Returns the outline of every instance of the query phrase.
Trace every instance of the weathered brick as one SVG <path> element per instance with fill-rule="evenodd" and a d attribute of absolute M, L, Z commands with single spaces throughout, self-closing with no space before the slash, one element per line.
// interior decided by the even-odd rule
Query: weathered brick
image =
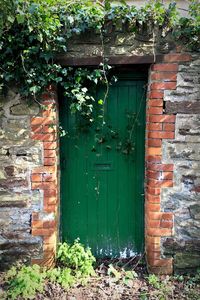
<path fill-rule="evenodd" d="M 155 82 L 151 84 L 150 88 L 153 90 L 175 90 L 176 88 L 176 82 Z"/>
<path fill-rule="evenodd" d="M 147 146 L 152 147 L 161 147 L 162 143 L 162 140 L 160 139 L 148 139 L 147 142 Z M 153 124 L 152 122 L 151 124 Z M 149 130 L 151 130 L 150 128 Z"/>
<path fill-rule="evenodd" d="M 159 115 L 163 113 L 163 108 L 161 107 L 150 107 L 147 109 L 147 113 L 150 114 L 159 114 Z"/>
<path fill-rule="evenodd" d="M 191 61 L 191 57 L 192 58 L 190 54 L 180 53 L 176 54 L 172 53 L 174 54 L 166 54 L 164 57 L 164 61 L 167 62 L 186 62 Z"/>
<path fill-rule="evenodd" d="M 170 72 L 177 72 L 178 70 L 178 64 L 176 63 L 172 63 L 166 64 L 168 63 L 165 63 L 161 64 L 156 64 L 152 65 L 151 70 L 152 68 L 152 71 Z"/>
<path fill-rule="evenodd" d="M 162 99 L 164 95 L 164 92 L 162 90 L 158 91 L 156 90 L 152 90 L 154 91 L 150 91 L 148 95 L 148 98 L 151 99 Z"/>
<path fill-rule="evenodd" d="M 148 106 L 151 107 L 162 107 L 163 105 L 163 99 L 151 99 L 149 100 L 148 101 Z"/>
<path fill-rule="evenodd" d="M 174 139 L 175 135 L 174 132 L 168 132 L 164 131 L 160 132 L 161 131 L 155 132 L 156 131 L 152 132 L 149 132 L 148 135 L 149 138 L 152 138 L 157 139 L 155 138 L 162 139 Z"/>
<path fill-rule="evenodd" d="M 147 150 L 147 155 L 151 156 L 151 155 L 155 156 L 153 155 L 161 155 L 162 153 L 162 148 L 160 147 L 149 147 Z"/>
<path fill-rule="evenodd" d="M 175 81 L 177 80 L 177 72 L 160 72 L 156 73 L 153 73 L 151 76 L 151 80 L 160 81 Z"/>
<path fill-rule="evenodd" d="M 157 115 L 153 115 L 149 117 L 149 122 L 155 122 L 155 123 L 159 122 L 164 123 L 162 122 L 170 123 L 174 123 L 176 119 L 176 116 L 174 115 L 163 115 L 161 116 Z"/>

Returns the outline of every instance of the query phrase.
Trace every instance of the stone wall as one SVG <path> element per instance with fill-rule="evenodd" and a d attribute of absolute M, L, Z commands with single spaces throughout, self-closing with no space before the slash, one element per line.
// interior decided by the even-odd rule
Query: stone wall
<path fill-rule="evenodd" d="M 163 152 L 163 163 L 174 163 L 174 184 L 173 188 L 163 190 L 162 195 L 162 208 L 166 211 L 171 211 L 174 215 L 174 234 L 172 238 L 162 238 L 162 250 L 164 255 L 174 257 L 174 265 L 175 271 L 182 271 L 200 266 L 200 57 L 193 55 L 191 62 L 181 63 L 179 67 L 177 79 L 177 86 L 176 90 L 170 91 L 166 91 L 164 98 L 166 105 L 166 112 L 176 114 L 176 122 L 175 137 L 174 141 L 165 141 L 162 146 Z"/>
<path fill-rule="evenodd" d="M 1 96 L 0 101 L 0 271 L 18 261 L 27 263 L 44 257 L 45 237 L 47 241 L 46 246 L 46 251 L 52 248 L 49 240 L 51 232 L 50 226 L 55 228 L 55 206 L 53 214 L 51 210 L 53 206 L 49 205 L 48 209 L 45 213 L 44 191 L 39 187 L 34 186 L 34 174 L 38 173 L 43 174 L 44 179 L 49 189 L 49 183 L 53 181 L 52 176 L 52 172 L 44 169 L 43 165 L 53 167 L 57 164 L 57 158 L 52 160 L 52 155 L 44 151 L 44 144 L 40 136 L 36 136 L 35 131 L 44 126 L 44 133 L 47 147 L 51 149 L 52 139 L 52 128 L 49 128 L 47 122 L 47 114 L 53 113 L 48 110 L 42 112 L 39 108 L 38 104 L 31 103 L 21 98 L 15 90 L 10 90 L 6 97 Z M 44 232 L 38 231 L 41 227 L 42 221 L 48 231 L 44 238 Z M 37 126 L 40 120 L 44 121 L 42 125 Z M 32 125 L 37 119 L 37 125 Z M 36 223 L 40 219 L 40 226 Z M 53 243 L 55 249 L 55 240 Z M 30 121 L 34 118 L 34 122 Z M 50 256 L 54 258 L 54 254 Z"/>
<path fill-rule="evenodd" d="M 32 168 L 39 166 L 42 162 L 42 150 L 41 143 L 31 139 L 30 134 L 31 130 L 30 125 L 30 116 L 38 114 L 39 110 L 37 105 L 30 105 L 20 98 L 16 91 L 10 90 L 6 98 L 1 97 L 0 102 L 0 269 L 9 265 L 19 259 L 25 262 L 30 262 L 30 257 L 41 254 L 42 242 L 40 237 L 33 237 L 31 234 L 31 219 L 32 211 L 39 211 L 42 206 L 42 194 L 38 190 L 32 191 L 31 188 L 30 176 Z"/>
<path fill-rule="evenodd" d="M 168 273 L 172 272 L 172 266 L 175 272 L 182 272 L 191 271 L 200 266 L 200 237 L 199 232 L 200 226 L 199 209 L 199 187 L 200 153 L 199 149 L 200 119 L 200 75 L 199 68 L 200 62 L 199 55 L 195 55 L 190 53 L 171 53 L 164 56 L 162 63 L 152 65 L 150 69 L 147 105 L 147 125 L 146 130 L 147 134 L 146 151 L 146 178 L 147 182 L 146 195 L 146 251 L 149 270 L 158 273 Z"/>

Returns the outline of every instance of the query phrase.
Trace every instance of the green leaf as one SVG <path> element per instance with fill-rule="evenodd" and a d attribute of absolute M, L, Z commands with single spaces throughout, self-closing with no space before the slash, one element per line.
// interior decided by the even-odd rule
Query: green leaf
<path fill-rule="evenodd" d="M 104 103 L 102 99 L 100 99 L 99 101 L 98 99 L 98 104 L 103 105 L 103 103 Z"/>
<path fill-rule="evenodd" d="M 25 20 L 25 16 L 21 14 L 17 14 L 16 17 L 18 24 L 23 24 Z"/>
<path fill-rule="evenodd" d="M 10 23 L 13 23 L 15 20 L 16 19 L 12 16 L 8 16 L 7 19 Z"/>

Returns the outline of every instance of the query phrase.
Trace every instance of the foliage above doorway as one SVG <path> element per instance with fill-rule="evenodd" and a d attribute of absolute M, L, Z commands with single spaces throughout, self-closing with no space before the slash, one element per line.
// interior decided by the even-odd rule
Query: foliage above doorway
<path fill-rule="evenodd" d="M 38 97 L 49 84 L 60 84 L 64 87 L 65 93 L 72 101 L 71 109 L 85 114 L 92 120 L 91 114 L 93 107 L 93 99 L 85 85 L 88 80 L 95 85 L 100 82 L 104 82 L 108 86 L 107 73 L 108 69 L 105 62 L 95 70 L 91 71 L 84 69 L 73 70 L 73 68 L 63 67 L 56 62 L 56 55 L 61 52 L 67 52 L 69 40 L 72 36 L 81 34 L 89 30 L 93 30 L 101 35 L 102 45 L 102 56 L 104 56 L 104 35 L 107 29 L 107 25 L 110 24 L 115 27 L 124 25 L 129 32 L 137 32 L 143 26 L 151 27 L 153 33 L 156 28 L 162 31 L 162 34 L 173 33 L 177 39 L 181 40 L 194 49 L 198 49 L 200 30 L 200 5 L 198 0 L 190 0 L 190 4 L 188 13 L 188 17 L 180 17 L 176 8 L 176 1 L 171 1 L 168 7 L 165 7 L 160 0 L 152 0 L 140 8 L 126 5 L 125 1 L 120 1 L 120 5 L 112 5 L 110 1 L 98 1 L 85 0 L 81 2 L 76 0 L 13 0 L 9 1 L 5 0 L 1 0 L 0 12 L 2 17 L 0 21 L 0 89 L 5 90 L 9 85 L 14 84 L 18 87 L 20 92 L 24 97 L 38 101 Z M 101 99 L 98 104 L 103 105 L 105 99 Z"/>

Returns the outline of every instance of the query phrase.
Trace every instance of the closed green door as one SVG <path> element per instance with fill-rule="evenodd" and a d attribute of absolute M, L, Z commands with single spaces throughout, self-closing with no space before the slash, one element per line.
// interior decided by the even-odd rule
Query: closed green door
<path fill-rule="evenodd" d="M 86 128 L 78 125 L 77 115 L 70 113 L 64 98 L 61 105 L 61 118 L 62 126 L 70 133 L 70 137 L 61 137 L 61 197 L 62 235 L 63 239 L 71 242 L 78 237 L 83 244 L 90 246 L 96 257 L 129 257 L 143 252 L 144 230 L 143 220 L 144 192 L 144 151 L 145 121 L 145 81 L 144 76 L 129 74 L 119 76 L 118 81 L 110 87 L 104 110 L 106 124 L 102 127 L 102 120 Z M 102 91 L 100 87 L 96 94 L 98 100 Z"/>

